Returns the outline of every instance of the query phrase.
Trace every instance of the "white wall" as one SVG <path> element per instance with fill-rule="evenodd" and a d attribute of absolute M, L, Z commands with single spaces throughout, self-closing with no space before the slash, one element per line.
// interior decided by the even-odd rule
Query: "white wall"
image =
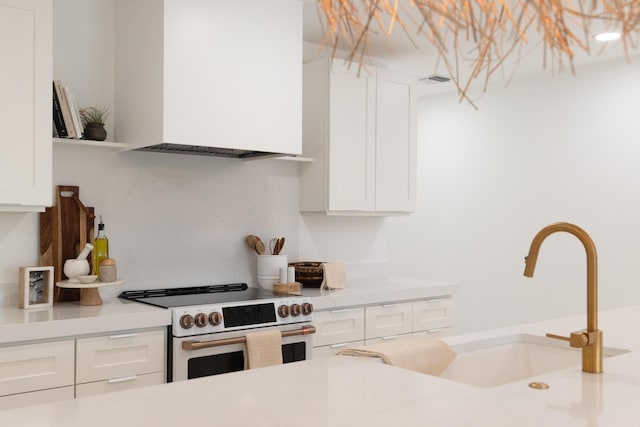
<path fill-rule="evenodd" d="M 422 99 L 419 106 L 418 212 L 410 217 L 388 220 L 390 267 L 391 273 L 456 281 L 460 283 L 457 314 L 460 333 L 585 312 L 586 296 L 585 253 L 579 241 L 567 233 L 551 236 L 543 243 L 534 279 L 523 278 L 524 260 L 532 238 L 543 226 L 556 221 L 572 222 L 585 229 L 595 241 L 599 256 L 600 308 L 608 308 L 636 304 L 640 301 L 638 281 L 638 241 L 640 237 L 640 198 L 637 193 L 640 182 L 640 131 L 638 125 L 638 101 L 640 97 L 640 58 L 636 57 L 632 66 L 622 61 L 579 68 L 576 78 L 569 74 L 552 77 L 548 74 L 517 79 L 506 89 L 495 85 L 478 103 L 479 111 L 458 102 L 454 94 L 443 94 Z"/>

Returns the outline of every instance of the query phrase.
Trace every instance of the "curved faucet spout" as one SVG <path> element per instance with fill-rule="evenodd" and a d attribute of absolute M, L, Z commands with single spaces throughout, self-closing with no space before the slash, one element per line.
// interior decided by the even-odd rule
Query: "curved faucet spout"
<path fill-rule="evenodd" d="M 590 372 L 602 372 L 602 333 L 598 331 L 597 318 L 597 253 L 594 242 L 584 230 L 573 224 L 560 222 L 546 226 L 537 233 L 531 244 L 529 253 L 525 258 L 525 265 L 524 276 L 533 277 L 538 255 L 542 242 L 550 235 L 557 232 L 567 232 L 578 238 L 585 248 L 587 259 L 587 331 L 572 333 L 571 341 L 572 346 L 579 346 L 583 348 L 583 370 Z"/>

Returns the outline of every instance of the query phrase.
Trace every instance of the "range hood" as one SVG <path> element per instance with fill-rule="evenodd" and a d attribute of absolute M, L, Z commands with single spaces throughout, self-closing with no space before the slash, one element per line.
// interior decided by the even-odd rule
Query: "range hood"
<path fill-rule="evenodd" d="M 302 148 L 302 3 L 294 1 L 266 2 L 262 0 L 245 0 L 238 2 L 223 0 L 115 0 L 115 73 L 114 86 L 115 140 L 127 144 L 129 150 L 240 158 L 262 158 L 272 156 L 301 155 Z"/>
<path fill-rule="evenodd" d="M 281 153 L 276 153 L 257 151 L 244 150 L 231 148 L 214 147 L 165 143 L 152 145 L 135 149 L 135 151 L 143 151 L 163 153 L 185 154 L 205 156 L 209 156 L 235 158 L 246 159 L 250 158 L 267 157 L 281 156 Z"/>

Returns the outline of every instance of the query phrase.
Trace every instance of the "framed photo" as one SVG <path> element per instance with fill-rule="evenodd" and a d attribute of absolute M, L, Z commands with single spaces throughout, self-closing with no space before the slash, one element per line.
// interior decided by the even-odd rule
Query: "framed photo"
<path fill-rule="evenodd" d="M 24 309 L 49 306 L 53 306 L 53 296 L 54 266 L 41 266 L 39 267 L 20 267 L 19 288 L 19 307 Z"/>

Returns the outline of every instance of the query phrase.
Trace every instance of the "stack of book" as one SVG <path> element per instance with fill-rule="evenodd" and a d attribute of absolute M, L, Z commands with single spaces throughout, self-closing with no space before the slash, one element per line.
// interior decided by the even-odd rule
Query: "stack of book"
<path fill-rule="evenodd" d="M 83 127 L 81 118 L 73 95 L 67 86 L 63 85 L 60 80 L 53 80 L 53 113 L 54 133 L 60 138 L 83 139 Z"/>

